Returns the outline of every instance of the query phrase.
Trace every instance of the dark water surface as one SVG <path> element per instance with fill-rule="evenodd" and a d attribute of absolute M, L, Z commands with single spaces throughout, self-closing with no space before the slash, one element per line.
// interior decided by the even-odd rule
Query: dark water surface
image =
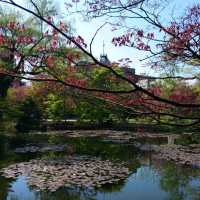
<path fill-rule="evenodd" d="M 28 186 L 26 181 L 26 177 L 22 176 L 18 177 L 16 180 L 4 178 L 0 176 L 0 200 L 200 200 L 200 170 L 196 169 L 177 166 L 174 163 L 164 162 L 154 159 L 150 153 L 144 153 L 135 149 L 133 146 L 129 145 L 104 142 L 98 139 L 67 139 L 63 137 L 53 136 L 48 137 L 46 136 L 23 136 L 10 139 L 0 136 L 0 168 L 6 167 L 10 164 L 23 161 L 27 161 L 33 158 L 40 157 L 53 157 L 64 155 L 60 153 L 32 154 L 20 155 L 14 153 L 14 149 L 23 145 L 33 143 L 42 143 L 47 142 L 56 144 L 65 143 L 72 144 L 76 150 L 74 153 L 100 157 L 103 159 L 118 160 L 118 162 L 124 161 L 128 162 L 128 166 L 132 173 L 127 179 L 116 184 L 105 185 L 101 188 L 97 189 L 79 188 L 75 187 L 71 188 L 62 188 L 53 193 L 46 191 L 38 191 L 35 189 Z"/>

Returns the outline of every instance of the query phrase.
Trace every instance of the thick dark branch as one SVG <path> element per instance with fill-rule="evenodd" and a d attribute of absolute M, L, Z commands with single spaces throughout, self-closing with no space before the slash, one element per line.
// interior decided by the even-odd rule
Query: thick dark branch
<path fill-rule="evenodd" d="M 116 90 L 118 91 L 110 90 L 106 90 L 94 88 L 87 88 L 80 86 L 68 83 L 58 78 L 59 77 L 53 78 L 37 78 L 27 77 L 15 74 L 14 72 L 14 74 L 7 72 L 0 72 L 1 75 L 5 75 L 26 80 L 34 81 L 39 82 L 56 82 L 66 86 L 81 90 L 91 92 L 99 92 L 103 93 L 120 94 L 127 94 L 132 93 L 137 91 L 137 89 L 129 90 L 128 91 L 122 90 Z"/>

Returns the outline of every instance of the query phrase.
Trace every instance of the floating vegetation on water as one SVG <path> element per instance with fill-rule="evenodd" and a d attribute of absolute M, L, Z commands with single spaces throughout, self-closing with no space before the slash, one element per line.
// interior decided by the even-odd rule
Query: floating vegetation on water
<path fill-rule="evenodd" d="M 118 181 L 126 179 L 129 174 L 130 174 L 129 169 L 125 167 L 125 163 L 114 163 L 108 160 L 102 160 L 98 158 L 92 158 L 84 156 L 78 157 L 77 155 L 72 157 L 57 158 L 51 159 L 35 159 L 28 162 L 24 162 L 10 165 L 6 168 L 2 169 L 0 172 L 4 177 L 9 178 L 16 178 L 21 175 L 26 176 L 29 186 L 34 187 L 39 190 L 47 190 L 53 192 L 60 188 L 65 186 L 67 187 L 74 186 L 85 187 L 89 188 L 100 187 L 103 185 L 111 183 L 117 183 Z"/>
<path fill-rule="evenodd" d="M 177 164 L 191 166 L 196 168 L 200 168 L 200 145 L 198 144 L 196 145 L 183 146 L 181 145 L 175 145 L 171 146 L 163 145 L 156 149 L 157 151 L 157 155 L 156 153 L 153 157 L 157 159 L 160 159 L 173 161 Z"/>

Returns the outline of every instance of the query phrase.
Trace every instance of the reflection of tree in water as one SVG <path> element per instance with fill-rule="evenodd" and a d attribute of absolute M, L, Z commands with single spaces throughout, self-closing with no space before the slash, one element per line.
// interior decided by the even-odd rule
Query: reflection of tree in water
<path fill-rule="evenodd" d="M 7 157 L 8 145 L 6 137 L 2 136 L 0 136 L 0 168 L 5 166 L 7 162 L 4 161 L 9 161 L 9 159 Z M 9 179 L 7 179 L 1 176 L 0 177 L 0 200 L 6 200 L 9 190 L 11 186 L 11 182 L 13 182 Z"/>
<path fill-rule="evenodd" d="M 8 149 L 8 142 L 6 138 L 7 137 L 1 136 L 0 137 L 0 154 L 1 158 L 5 155 Z"/>
<path fill-rule="evenodd" d="M 42 191 L 37 193 L 36 198 L 38 200 L 68 200 L 66 199 L 73 200 L 95 200 L 96 192 L 94 190 L 88 189 L 75 188 L 71 189 L 67 188 L 63 188 L 53 193 L 48 192 L 46 191 Z"/>
<path fill-rule="evenodd" d="M 16 154 L 11 148 L 10 150 L 9 144 L 6 143 L 2 145 L 1 144 L 0 142 L 0 169 L 8 166 L 11 164 L 13 164 L 19 162 L 27 161 L 36 157 L 36 155 L 32 154 L 28 154 L 22 155 Z"/>
<path fill-rule="evenodd" d="M 165 164 L 167 165 L 163 165 L 163 167 L 161 170 L 161 176 L 160 185 L 163 190 L 169 193 L 169 200 L 183 200 L 187 199 L 198 200 L 200 199 L 200 178 L 198 181 L 198 185 L 192 183 L 193 178 L 197 178 L 200 174 L 200 170 L 188 168 L 183 168 L 179 167 L 174 164 L 170 163 Z"/>
<path fill-rule="evenodd" d="M 69 143 L 68 142 L 74 146 L 76 153 L 81 154 L 86 154 L 88 155 L 100 157 L 104 159 L 129 161 L 128 160 L 136 158 L 137 153 L 133 146 L 126 145 L 122 144 L 116 144 L 109 142 L 105 142 L 99 139 L 85 138 L 77 138 L 75 139 L 69 139 L 71 140 L 65 142 Z"/>
<path fill-rule="evenodd" d="M 110 184 L 106 184 L 103 186 L 99 188 L 92 189 L 86 188 L 81 188 L 77 187 L 71 188 L 64 188 L 60 189 L 53 193 L 46 191 L 41 191 L 37 193 L 36 194 L 36 199 L 43 200 L 67 200 L 65 199 L 74 200 L 93 200 L 97 199 L 95 197 L 98 192 L 108 193 L 115 192 L 120 192 L 126 183 L 126 181 L 124 180 L 118 181 L 120 182 Z M 30 187 L 28 188 L 33 191 L 34 191 L 34 188 Z"/>
<path fill-rule="evenodd" d="M 116 183 L 108 184 L 103 185 L 101 188 L 98 188 L 98 192 L 108 193 L 115 192 L 120 192 L 123 188 L 126 183 L 126 181 L 122 180 Z"/>
<path fill-rule="evenodd" d="M 10 146 L 8 138 L 7 138 L 4 136 L 0 136 L 0 168 L 6 167 L 7 166 L 13 162 L 11 161 L 14 161 L 16 157 L 16 155 L 11 151 L 10 150 Z"/>
<path fill-rule="evenodd" d="M 4 178 L 5 177 L 0 176 L 0 200 L 6 200 L 7 198 L 7 196 L 10 190 L 11 186 L 11 184 L 13 180 Z"/>
<path fill-rule="evenodd" d="M 96 193 L 95 191 L 90 189 L 73 188 L 64 188 L 60 189 L 55 192 L 52 193 L 47 191 L 33 191 L 35 190 L 31 187 L 29 187 L 30 191 L 32 191 L 34 195 L 32 198 L 29 199 L 34 200 L 96 200 L 95 195 L 96 197 Z M 10 196 L 10 200 L 21 200 L 21 197 L 13 194 L 13 195 Z M 6 200 L 6 195 L 5 198 L 0 200 Z M 27 200 L 29 200 L 28 198 Z"/>

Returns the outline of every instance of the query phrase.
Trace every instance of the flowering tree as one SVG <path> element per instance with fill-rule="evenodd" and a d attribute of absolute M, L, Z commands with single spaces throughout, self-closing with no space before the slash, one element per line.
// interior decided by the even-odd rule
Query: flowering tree
<path fill-rule="evenodd" d="M 193 101 L 189 98 L 179 98 L 183 94 L 181 88 L 174 90 L 171 96 L 166 97 L 161 86 L 153 86 L 149 88 L 145 88 L 138 84 L 134 76 L 128 76 L 117 69 L 116 63 L 112 63 L 106 64 L 99 61 L 92 53 L 92 44 L 101 27 L 96 32 L 88 46 L 80 35 L 72 35 L 67 24 L 63 21 L 59 21 L 51 16 L 43 15 L 35 1 L 31 0 L 32 8 L 27 8 L 12 0 L 0 0 L 1 4 L 13 6 L 22 10 L 35 17 L 47 26 L 41 29 L 40 33 L 31 31 L 28 25 L 19 23 L 14 21 L 10 21 L 0 26 L 0 46 L 8 50 L 7 56 L 11 54 L 14 60 L 14 67 L 8 69 L 1 63 L 0 74 L 20 78 L 36 81 L 42 81 L 50 83 L 57 83 L 69 87 L 83 91 L 88 95 L 90 92 L 95 98 L 102 99 L 109 103 L 126 108 L 130 112 L 142 116 L 150 116 L 160 122 L 160 115 L 171 119 L 175 118 L 182 120 L 181 124 L 190 125 L 196 124 L 200 122 L 200 118 L 192 112 L 186 114 L 184 110 L 189 109 L 197 111 L 200 106 L 194 97 Z M 172 21 L 169 25 L 162 25 L 159 19 L 159 15 L 153 7 L 155 7 L 155 1 L 136 0 L 118 1 L 112 1 L 108 0 L 102 1 L 90 0 L 92 1 L 72 1 L 72 3 L 66 2 L 66 9 L 70 12 L 74 5 L 80 5 L 81 10 L 76 10 L 76 12 L 82 12 L 90 19 L 95 17 L 108 16 L 111 21 L 114 30 L 124 27 L 126 28 L 126 32 L 122 35 L 117 37 L 113 37 L 112 43 L 116 46 L 126 46 L 147 52 L 146 60 L 156 69 L 161 68 L 165 69 L 173 64 L 180 66 L 184 64 L 191 65 L 199 65 L 200 55 L 199 34 L 200 20 L 199 22 L 200 5 L 192 6 L 183 17 L 176 21 Z M 110 75 L 106 78 L 115 85 L 124 84 L 126 87 L 105 87 L 105 85 L 98 85 L 92 84 L 91 77 L 87 74 L 79 73 L 78 69 L 88 66 L 92 68 L 100 67 L 106 70 Z M 134 27 L 125 27 L 121 20 L 123 18 L 123 22 L 127 20 L 129 22 L 137 19 L 144 20 L 145 23 L 154 27 L 155 32 L 146 32 L 140 28 Z M 158 80 L 179 79 L 184 80 L 197 79 L 198 77 L 173 76 L 163 77 L 147 77 L 156 82 Z M 79 62 L 84 58 L 88 60 L 87 65 Z M 117 23 L 112 21 L 113 18 L 118 19 Z M 180 112 L 175 111 L 178 106 Z M 10 34 L 4 34 L 5 30 Z M 184 95 L 189 94 L 184 91 Z"/>

